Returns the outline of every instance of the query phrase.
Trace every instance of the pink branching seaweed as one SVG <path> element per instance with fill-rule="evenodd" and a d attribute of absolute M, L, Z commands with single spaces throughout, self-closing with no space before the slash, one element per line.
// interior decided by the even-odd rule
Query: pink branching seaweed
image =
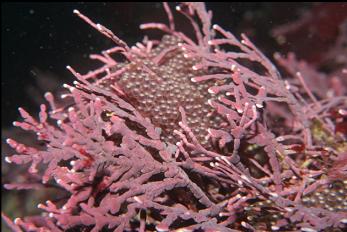
<path fill-rule="evenodd" d="M 37 206 L 45 212 L 41 216 L 18 218 L 13 222 L 3 214 L 5 221 L 13 231 L 295 231 L 318 231 L 343 230 L 347 222 L 346 196 L 347 192 L 346 166 L 347 138 L 343 131 L 346 126 L 347 114 L 346 86 L 331 85 L 331 79 L 304 63 L 298 61 L 292 53 L 286 57 L 276 54 L 275 59 L 284 70 L 285 75 L 243 33 L 240 39 L 217 25 L 212 25 L 212 11 L 207 11 L 203 3 L 181 3 L 175 10 L 185 16 L 196 36 L 192 38 L 177 30 L 173 13 L 168 4 L 163 4 L 170 23 L 149 23 L 139 26 L 145 30 L 160 30 L 164 35 L 161 40 L 145 39 L 131 47 L 103 25 L 97 24 L 75 9 L 76 15 L 114 42 L 116 46 L 91 57 L 103 63 L 99 69 L 83 74 L 67 66 L 76 79 L 73 85 L 63 84 L 68 92 L 61 97 L 74 104 L 57 104 L 51 92 L 45 95 L 51 109 L 42 104 L 38 119 L 19 109 L 24 122 L 15 122 L 14 126 L 36 133 L 37 139 L 45 144 L 41 150 L 10 139 L 6 141 L 17 153 L 6 157 L 7 162 L 19 165 L 30 164 L 28 173 L 40 176 L 40 181 L 31 183 L 10 183 L 4 186 L 9 189 L 38 188 L 42 191 L 48 186 L 66 190 L 66 197 L 41 203 Z M 341 77 L 334 76 L 335 83 Z M 345 68 L 341 75 L 347 74 Z"/>

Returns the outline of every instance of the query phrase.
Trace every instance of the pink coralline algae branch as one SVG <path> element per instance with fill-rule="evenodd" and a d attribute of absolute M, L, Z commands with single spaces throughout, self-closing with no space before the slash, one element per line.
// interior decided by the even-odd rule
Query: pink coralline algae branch
<path fill-rule="evenodd" d="M 182 3 L 175 8 L 190 23 L 195 35 L 192 39 L 177 29 L 173 13 L 168 4 L 163 3 L 169 23 L 149 23 L 139 26 L 144 30 L 159 30 L 165 35 L 159 40 L 145 39 L 131 47 L 103 25 L 97 24 L 75 9 L 75 14 L 115 43 L 116 47 L 89 57 L 103 63 L 102 67 L 82 75 L 71 67 L 67 67 L 77 80 L 72 85 L 64 84 L 68 92 L 60 96 L 70 104 L 58 104 L 51 92 L 45 95 L 50 107 L 42 104 L 38 120 L 19 107 L 23 122 L 14 122 L 15 126 L 37 134 L 37 139 L 45 145 L 41 148 L 34 148 L 12 139 L 6 141 L 17 153 L 4 158 L 9 163 L 20 165 L 30 164 L 28 173 L 40 176 L 40 182 L 5 184 L 8 189 L 29 189 L 41 184 L 41 191 L 48 187 L 66 190 L 66 197 L 40 203 L 41 215 L 21 218 L 17 218 L 13 221 L 3 214 L 3 219 L 13 231 L 306 231 L 343 231 L 347 223 L 347 138 L 342 127 L 346 127 L 347 113 L 346 87 L 339 79 L 347 77 L 347 67 L 340 68 L 340 76 L 334 76 L 335 85 L 330 86 L 329 77 L 321 78 L 322 74 L 298 60 L 291 54 L 287 57 L 275 54 L 278 68 L 243 33 L 240 39 L 217 25 L 212 25 L 212 11 L 207 11 L 203 3 Z M 330 88 L 323 92 L 316 84 Z"/>

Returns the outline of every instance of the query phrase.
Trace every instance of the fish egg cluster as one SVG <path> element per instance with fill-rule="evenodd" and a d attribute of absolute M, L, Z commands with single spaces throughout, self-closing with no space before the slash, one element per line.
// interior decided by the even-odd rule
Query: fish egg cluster
<path fill-rule="evenodd" d="M 281 227 L 276 226 L 276 224 L 279 220 L 283 220 L 285 219 L 283 211 L 276 211 L 276 204 L 270 200 L 265 200 L 256 202 L 246 207 L 244 216 L 247 222 L 253 226 L 260 231 L 297 231 L 298 229 L 295 224 L 288 221 L 288 225 Z M 347 181 L 336 181 L 328 186 L 321 187 L 317 189 L 313 192 L 309 194 L 302 197 L 302 201 L 303 205 L 307 207 L 322 208 L 328 210 L 332 212 L 347 212 L 347 201 L 346 197 L 347 193 Z M 328 228 L 323 232 L 328 231 L 343 231 L 339 229 Z"/>
<path fill-rule="evenodd" d="M 330 211 L 335 212 L 342 211 L 347 212 L 347 180 L 346 183 L 345 183 L 341 181 L 337 181 L 333 183 L 326 187 L 321 187 L 312 193 L 306 196 L 304 196 L 302 200 L 304 205 L 308 207 L 314 207 L 323 208 Z"/>
<path fill-rule="evenodd" d="M 208 128 L 217 128 L 221 122 L 221 118 L 213 113 L 213 109 L 207 102 L 211 97 L 208 88 L 215 84 L 212 82 L 194 83 L 191 79 L 196 76 L 210 74 L 205 70 L 193 70 L 193 66 L 198 63 L 197 59 L 184 57 L 184 53 L 178 45 L 181 42 L 177 37 L 165 35 L 159 44 L 143 57 L 137 54 L 131 62 L 118 64 L 115 69 L 126 68 L 125 72 L 115 80 L 117 84 L 125 94 L 128 101 L 139 111 L 145 116 L 151 119 L 152 123 L 156 126 L 162 128 L 162 140 L 174 143 L 176 140 L 173 130 L 179 130 L 178 122 L 182 119 L 179 110 L 179 106 L 183 107 L 186 113 L 188 126 L 190 127 L 199 141 L 204 145 L 208 142 L 206 138 Z"/>

